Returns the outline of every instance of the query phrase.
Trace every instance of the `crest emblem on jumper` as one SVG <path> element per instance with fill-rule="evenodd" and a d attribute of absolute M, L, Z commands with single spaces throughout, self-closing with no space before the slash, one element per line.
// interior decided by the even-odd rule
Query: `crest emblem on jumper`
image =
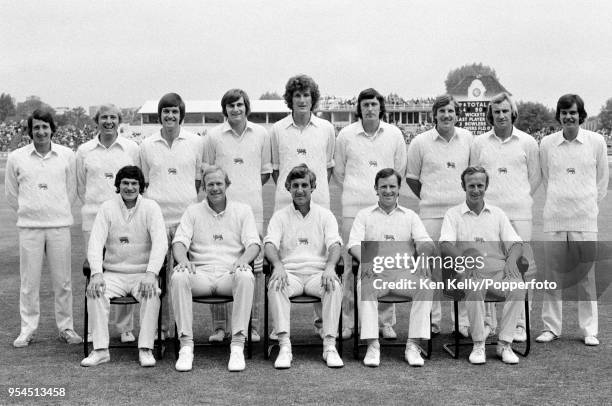
<path fill-rule="evenodd" d="M 385 234 L 384 237 L 385 241 L 395 241 L 395 237 L 392 235 Z"/>
<path fill-rule="evenodd" d="M 566 171 L 569 174 L 574 175 L 576 173 L 575 168 L 567 168 Z"/>
<path fill-rule="evenodd" d="M 38 188 L 41 190 L 48 190 L 48 187 L 46 183 L 40 183 L 39 185 L 38 183 Z"/>
<path fill-rule="evenodd" d="M 177 170 L 174 168 L 168 168 L 168 174 L 172 175 L 176 175 L 177 174 Z"/>
<path fill-rule="evenodd" d="M 242 164 L 240 165 L 244 164 L 244 160 L 241 158 L 234 158 L 233 162 L 236 164 Z"/>
<path fill-rule="evenodd" d="M 104 174 L 104 178 L 107 179 L 112 180 L 114 177 L 113 173 L 107 172 Z"/>
<path fill-rule="evenodd" d="M 213 236 L 213 240 L 216 241 L 223 241 L 223 235 L 221 234 L 214 234 Z"/>
<path fill-rule="evenodd" d="M 121 245 L 124 245 L 129 244 L 129 238 L 127 237 L 119 237 L 119 241 Z"/>
<path fill-rule="evenodd" d="M 297 148 L 297 155 L 299 155 L 306 156 L 307 152 L 308 151 L 304 148 Z"/>
<path fill-rule="evenodd" d="M 498 173 L 501 174 L 507 174 L 507 169 L 504 167 L 500 167 L 502 168 L 498 168 Z"/>
<path fill-rule="evenodd" d="M 298 244 L 301 245 L 308 245 L 309 243 L 309 242 L 308 238 L 298 238 Z"/>
<path fill-rule="evenodd" d="M 456 167 L 456 166 L 455 162 L 450 162 L 450 161 L 446 163 L 446 167 L 448 168 L 452 168 L 455 169 Z"/>

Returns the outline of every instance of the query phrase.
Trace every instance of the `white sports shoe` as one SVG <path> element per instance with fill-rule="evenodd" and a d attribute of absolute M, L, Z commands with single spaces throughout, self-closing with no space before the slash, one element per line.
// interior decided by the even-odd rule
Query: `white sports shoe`
<path fill-rule="evenodd" d="M 515 331 L 513 339 L 513 341 L 518 342 L 525 342 L 527 339 L 527 335 L 524 327 L 522 326 L 518 326 Z"/>
<path fill-rule="evenodd" d="M 292 354 L 290 346 L 280 346 L 280 350 L 274 365 L 275 369 L 287 369 L 291 367 L 292 358 Z"/>
<path fill-rule="evenodd" d="M 596 336 L 586 336 L 584 339 L 584 341 L 585 345 L 590 346 L 598 346 L 600 343 Z"/>
<path fill-rule="evenodd" d="M 416 344 L 409 342 L 411 343 L 407 343 L 405 354 L 405 359 L 411 366 L 415 367 L 419 367 L 424 365 L 424 361 L 421 355 L 421 351 Z"/>
<path fill-rule="evenodd" d="M 34 332 L 26 333 L 22 333 L 14 340 L 13 345 L 16 348 L 21 348 L 26 347 L 33 341 L 34 337 Z"/>
<path fill-rule="evenodd" d="M 230 358 L 228 364 L 228 370 L 231 372 L 239 372 L 244 370 L 246 365 L 245 364 L 243 349 L 242 347 L 232 346 L 231 349 Z"/>
<path fill-rule="evenodd" d="M 335 347 L 333 346 L 326 346 L 326 347 L 323 353 L 323 359 L 326 363 L 328 367 L 333 368 L 340 368 L 344 366 L 344 364 Z"/>
<path fill-rule="evenodd" d="M 465 338 L 469 338 L 470 334 L 469 331 L 469 327 L 464 325 L 460 325 L 459 328 L 459 334 Z"/>
<path fill-rule="evenodd" d="M 474 343 L 472 352 L 471 353 L 469 357 L 469 362 L 475 365 L 479 365 L 487 363 L 486 362 L 485 343 L 483 342 L 479 342 L 481 343 Z"/>
<path fill-rule="evenodd" d="M 547 330 L 543 332 L 536 338 L 536 342 L 541 343 L 548 343 L 558 339 L 559 337 L 552 332 Z"/>
<path fill-rule="evenodd" d="M 251 342 L 254 343 L 259 343 L 261 339 L 259 334 L 257 330 L 253 328 L 252 330 L 251 328 Z"/>
<path fill-rule="evenodd" d="M 88 357 L 84 358 L 81 362 L 81 366 L 85 367 L 89 367 L 98 365 L 102 363 L 110 362 L 110 357 L 108 349 L 104 349 L 102 350 L 95 350 L 90 353 Z"/>
<path fill-rule="evenodd" d="M 139 349 L 139 361 L 141 366 L 144 367 L 151 367 L 155 366 L 156 362 L 151 349 L 146 348 L 143 348 Z"/>
<path fill-rule="evenodd" d="M 389 340 L 393 340 L 397 338 L 397 335 L 393 328 L 389 325 L 384 325 L 381 332 L 382 333 L 382 337 Z"/>
<path fill-rule="evenodd" d="M 133 331 L 128 331 L 126 332 L 121 333 L 120 337 L 120 341 L 123 343 L 129 343 L 137 341 L 132 332 Z"/>
<path fill-rule="evenodd" d="M 193 357 L 193 348 L 189 346 L 185 346 L 180 349 L 179 353 L 179 357 L 175 365 L 175 370 L 182 372 L 190 371 L 192 369 Z"/>
<path fill-rule="evenodd" d="M 504 363 L 509 364 L 519 364 L 519 358 L 513 351 L 510 344 L 503 344 L 498 342 L 496 350 L 497 356 L 501 358 Z"/>
<path fill-rule="evenodd" d="M 215 330 L 215 332 L 211 335 L 209 337 L 209 342 L 221 342 L 225 339 L 226 335 L 226 333 L 224 329 L 219 328 Z"/>
<path fill-rule="evenodd" d="M 370 367 L 378 367 L 380 364 L 380 348 L 377 348 L 372 345 L 367 346 L 367 351 L 363 361 L 364 365 Z"/>

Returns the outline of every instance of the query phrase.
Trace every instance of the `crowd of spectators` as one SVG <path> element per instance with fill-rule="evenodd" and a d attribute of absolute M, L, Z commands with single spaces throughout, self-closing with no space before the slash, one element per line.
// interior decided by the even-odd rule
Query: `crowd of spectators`
<path fill-rule="evenodd" d="M 318 106 L 320 110 L 347 109 L 356 109 L 357 97 L 349 98 L 344 98 L 326 95 L 328 96 L 322 96 L 319 100 Z M 388 108 L 412 107 L 416 105 L 433 105 L 435 98 L 421 98 L 405 99 L 395 94 L 391 94 L 385 97 L 385 103 Z"/>
<path fill-rule="evenodd" d="M 7 152 L 21 147 L 30 143 L 31 141 L 27 133 L 27 125 L 25 121 L 21 122 L 11 121 L 0 123 L 0 152 Z M 86 125 L 81 128 L 77 128 L 72 125 L 58 127 L 53 139 L 54 142 L 68 147 L 75 150 L 83 143 L 93 138 L 97 130 L 93 127 Z"/>
<path fill-rule="evenodd" d="M 26 122 L 7 121 L 0 123 L 0 152 L 8 152 L 30 143 L 30 139 L 27 133 L 27 126 Z M 66 125 L 58 128 L 53 141 L 68 147 L 76 151 L 79 145 L 93 138 L 97 131 L 95 127 L 86 125 L 82 128 L 78 128 L 72 125 Z M 416 126 L 412 125 L 398 124 L 397 125 L 403 133 L 406 144 L 409 144 L 415 136 L 432 128 L 434 124 L 428 123 L 424 123 Z M 559 130 L 553 126 L 537 130 L 528 129 L 526 132 L 532 135 L 538 143 L 546 136 Z M 122 126 L 119 131 L 121 135 L 133 140 L 139 144 L 143 138 L 143 134 L 136 131 L 131 131 L 127 128 Z M 607 141 L 612 142 L 612 135 L 610 130 L 605 129 L 601 129 L 596 131 L 603 135 Z M 342 129 L 342 126 L 336 126 L 336 134 Z M 198 135 L 204 135 L 207 133 L 204 129 L 201 134 L 198 131 Z"/>
<path fill-rule="evenodd" d="M 7 152 L 17 147 L 12 143 L 16 144 L 20 141 L 17 140 L 22 138 L 22 134 L 29 138 L 25 132 L 25 129 L 21 123 L 14 121 L 9 121 L 0 123 L 0 152 Z"/>

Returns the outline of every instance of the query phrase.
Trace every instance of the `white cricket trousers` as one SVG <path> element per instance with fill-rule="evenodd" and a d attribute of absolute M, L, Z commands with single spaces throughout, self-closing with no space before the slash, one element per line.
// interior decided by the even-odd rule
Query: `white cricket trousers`
<path fill-rule="evenodd" d="M 19 228 L 20 278 L 21 278 L 20 299 L 21 333 L 29 333 L 35 331 L 38 327 L 40 315 L 40 304 L 39 297 L 41 273 L 43 264 L 43 257 L 46 256 L 51 277 L 54 294 L 56 324 L 60 332 L 66 329 L 73 329 L 71 277 L 71 236 L 69 227 L 58 227 L 56 228 Z"/>
<path fill-rule="evenodd" d="M 295 273 L 288 271 L 288 286 L 281 290 L 277 290 L 274 286 L 268 286 L 268 295 L 274 330 L 278 334 L 287 333 L 288 338 L 290 335 L 290 315 L 291 305 L 290 298 L 304 294 L 319 297 L 322 303 L 322 326 L 324 337 L 330 336 L 335 338 L 338 334 L 338 326 L 341 313 L 342 295 L 343 289 L 341 284 L 335 283 L 335 289 L 330 291 L 325 291 L 321 285 L 322 271 L 316 271 L 313 273 Z"/>
<path fill-rule="evenodd" d="M 110 307 L 110 299 L 120 297 L 131 295 L 140 303 L 140 331 L 138 337 L 138 348 L 144 348 L 153 349 L 158 317 L 159 313 L 160 303 L 159 295 L 161 290 L 157 290 L 156 295 L 151 298 L 143 298 L 139 296 L 139 286 L 142 280 L 146 278 L 146 273 L 139 273 L 131 274 L 118 272 L 106 271 L 103 275 L 106 286 L 105 292 L 103 296 L 94 298 L 87 297 L 88 310 L 92 325 L 93 345 L 95 350 L 108 348 L 109 342 L 109 335 L 108 326 Z"/>
<path fill-rule="evenodd" d="M 349 328 L 354 330 L 354 295 L 353 290 L 354 276 L 352 272 L 352 257 L 347 250 L 351 247 L 345 246 L 343 250 L 344 271 L 343 276 L 343 286 L 344 288 L 343 295 L 342 316 L 343 328 Z M 380 303 L 378 307 L 378 322 L 380 326 L 394 326 L 396 323 L 395 304 L 391 303 Z M 343 217 L 342 222 L 342 238 L 345 243 L 348 243 L 351 229 L 354 221 L 354 217 Z"/>
<path fill-rule="evenodd" d="M 111 313 L 110 320 L 111 318 L 111 324 L 116 326 L 117 332 L 121 334 L 126 332 L 130 332 L 134 329 L 133 320 L 133 312 L 135 308 L 135 305 L 121 305 L 117 306 L 113 306 Z M 83 230 L 83 234 L 85 243 L 85 254 L 87 255 L 88 244 L 91 235 L 91 231 Z M 87 332 L 91 334 L 91 331 Z"/>
<path fill-rule="evenodd" d="M 430 218 L 421 220 L 428 234 L 435 244 L 437 255 L 440 255 L 439 248 L 439 242 L 443 218 Z M 442 311 L 441 300 L 442 291 L 437 290 L 432 305 L 431 321 L 432 325 L 438 328 L 441 328 Z M 458 310 L 459 318 L 459 326 L 469 326 L 469 323 L 466 309 L 463 302 L 459 302 Z M 442 269 L 435 266 L 431 269 L 432 276 L 432 280 L 437 281 L 442 281 Z M 454 312 L 450 307 L 451 320 L 454 324 Z"/>
<path fill-rule="evenodd" d="M 255 288 L 252 309 L 251 324 L 253 330 L 259 331 L 259 321 L 263 305 L 264 285 L 263 265 L 264 259 L 264 252 L 263 247 L 254 261 Z M 211 312 L 213 323 L 213 329 L 222 329 L 229 332 L 231 325 L 231 317 L 232 303 L 211 305 Z M 256 221 L 256 225 L 261 240 L 262 238 L 263 222 Z"/>
<path fill-rule="evenodd" d="M 596 298 L 595 267 L 593 263 L 585 276 L 579 280 L 577 284 L 579 297 L 578 306 L 578 317 L 579 329 L 584 336 L 598 336 L 598 312 L 596 300 L 585 300 L 585 298 Z M 546 274 L 549 275 L 565 265 L 558 262 L 564 260 L 567 250 L 561 242 L 597 241 L 597 233 L 589 232 L 569 232 L 558 232 L 546 233 L 546 240 L 557 243 L 546 243 L 544 247 Z M 557 290 L 544 290 L 542 312 L 543 330 L 551 331 L 555 335 L 560 336 L 562 331 L 562 289 L 558 288 Z"/>
<path fill-rule="evenodd" d="M 254 291 L 255 279 L 253 273 L 249 271 L 237 271 L 231 274 L 226 271 L 205 271 L 199 267 L 194 274 L 185 271 L 179 272 L 173 272 L 170 283 L 171 298 L 178 331 L 178 335 L 181 341 L 181 345 L 193 345 L 193 321 L 192 300 L 193 296 L 210 296 L 214 295 L 233 296 L 232 317 L 232 335 L 241 334 L 246 337 L 250 317 Z"/>
<path fill-rule="evenodd" d="M 377 297 L 381 297 L 391 293 L 398 296 L 412 298 L 409 323 L 408 339 L 429 339 L 431 331 L 430 322 L 430 315 L 432 307 L 433 291 L 430 289 L 413 289 L 415 290 L 391 289 L 376 289 Z M 360 327 L 360 339 L 378 339 L 379 335 L 378 328 L 378 312 L 379 302 L 372 300 L 361 300 L 361 280 L 358 284 Z M 414 285 L 418 287 L 420 276 L 406 272 L 396 276 L 413 281 Z"/>
<path fill-rule="evenodd" d="M 505 297 L 505 302 L 498 336 L 499 340 L 509 342 L 513 341 L 518 319 L 524 306 L 525 289 L 516 289 L 502 292 L 493 290 L 493 288 L 487 290 L 493 294 L 497 297 Z M 475 290 L 468 285 L 468 288 L 464 290 L 465 294 L 465 304 L 470 325 L 471 334 L 473 342 L 485 341 L 487 337 L 485 334 L 485 299 L 487 291 L 484 287 Z M 489 278 L 495 281 L 502 281 L 502 279 L 512 282 L 521 282 L 522 278 L 512 279 L 513 278 L 504 279 L 503 265 L 504 261 L 500 261 L 502 270 L 492 271 L 484 271 L 482 277 L 473 277 L 474 285 L 470 286 L 477 286 L 483 278 Z"/>

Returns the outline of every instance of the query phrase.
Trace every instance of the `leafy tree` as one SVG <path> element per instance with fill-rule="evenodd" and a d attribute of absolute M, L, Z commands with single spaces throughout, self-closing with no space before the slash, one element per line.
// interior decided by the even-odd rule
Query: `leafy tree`
<path fill-rule="evenodd" d="M 93 120 L 87 115 L 86 111 L 83 107 L 79 106 L 68 111 L 63 114 L 56 117 L 59 126 L 66 125 L 72 125 L 77 128 L 82 128 L 86 125 L 90 126 L 94 125 Z"/>
<path fill-rule="evenodd" d="M 598 117 L 598 129 L 605 129 L 609 131 L 612 130 L 612 97 L 606 101 L 606 104 L 602 107 Z"/>
<path fill-rule="evenodd" d="M 261 95 L 259 99 L 262 100 L 282 100 L 282 98 L 278 93 L 270 91 L 266 91 L 265 93 Z"/>
<path fill-rule="evenodd" d="M 558 123 L 555 119 L 555 115 L 553 110 L 540 103 L 534 102 L 517 102 L 518 118 L 515 123 L 515 126 L 519 129 L 528 133 L 538 131 L 545 128 L 554 127 L 558 127 Z"/>
<path fill-rule="evenodd" d="M 0 96 L 0 121 L 4 121 L 9 117 L 13 117 L 16 113 L 14 99 L 7 93 L 2 93 Z"/>
<path fill-rule="evenodd" d="M 473 63 L 471 64 L 467 64 L 458 68 L 454 69 L 449 72 L 445 81 L 445 85 L 447 93 L 464 79 L 465 77 L 473 75 L 490 75 L 499 80 L 494 69 L 481 63 Z"/>
<path fill-rule="evenodd" d="M 33 111 L 40 108 L 45 108 L 49 109 L 53 113 L 55 113 L 54 109 L 50 106 L 42 101 L 38 96 L 28 96 L 25 101 L 17 104 L 16 109 L 16 116 L 20 119 L 27 119 L 28 115 L 29 117 Z"/>

